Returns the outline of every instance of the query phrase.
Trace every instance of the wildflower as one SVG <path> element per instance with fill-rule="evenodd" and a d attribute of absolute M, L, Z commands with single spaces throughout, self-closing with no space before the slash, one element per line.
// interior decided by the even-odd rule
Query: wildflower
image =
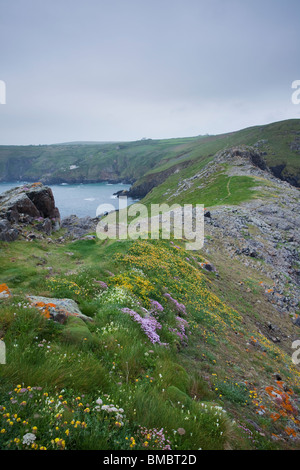
<path fill-rule="evenodd" d="M 22 443 L 26 445 L 30 445 L 31 444 L 36 440 L 36 436 L 32 433 L 27 433 L 23 436 L 23 440 Z"/>
<path fill-rule="evenodd" d="M 132 436 L 130 439 L 131 443 L 130 446 L 131 448 L 135 446 L 136 444 L 136 442 L 134 438 Z"/>
<path fill-rule="evenodd" d="M 149 314 L 145 317 L 141 317 L 138 313 L 128 308 L 122 308 L 121 310 L 123 313 L 127 313 L 134 318 L 135 321 L 140 324 L 144 332 L 148 337 L 153 344 L 157 343 L 161 344 L 159 335 L 156 332 L 157 329 L 161 329 L 162 325 L 153 317 Z"/>
<path fill-rule="evenodd" d="M 150 304 L 153 311 L 158 312 L 162 312 L 164 309 L 160 303 L 154 300 L 150 300 Z"/>
<path fill-rule="evenodd" d="M 179 435 L 184 435 L 186 431 L 185 432 L 184 428 L 178 428 L 177 431 Z"/>

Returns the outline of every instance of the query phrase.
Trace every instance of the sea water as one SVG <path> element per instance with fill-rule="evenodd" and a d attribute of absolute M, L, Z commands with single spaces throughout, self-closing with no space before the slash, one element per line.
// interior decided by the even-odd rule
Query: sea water
<path fill-rule="evenodd" d="M 96 212 L 99 205 L 106 204 L 111 204 L 114 208 L 118 209 L 119 205 L 117 196 L 113 194 L 121 190 L 126 190 L 130 188 L 129 184 L 116 183 L 112 184 L 108 183 L 78 184 L 68 184 L 64 183 L 57 185 L 47 185 L 52 189 L 56 205 L 60 212 L 61 218 L 74 214 L 79 217 L 83 217 L 87 216 L 96 217 Z M 17 182 L 13 183 L 0 183 L 0 194 L 14 187 L 25 185 L 27 182 Z M 128 205 L 133 203 L 135 200 L 128 198 Z"/>

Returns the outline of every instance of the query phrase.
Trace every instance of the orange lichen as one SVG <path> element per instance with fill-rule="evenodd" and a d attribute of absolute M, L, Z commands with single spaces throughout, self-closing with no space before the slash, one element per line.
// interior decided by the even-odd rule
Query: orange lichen
<path fill-rule="evenodd" d="M 11 293 L 8 287 L 5 283 L 4 283 L 0 285 L 0 297 L 11 297 Z"/>
<path fill-rule="evenodd" d="M 53 303 L 45 303 L 41 301 L 39 302 L 34 302 L 33 305 L 37 307 L 40 311 L 41 310 L 42 315 L 46 317 L 46 318 L 50 318 L 50 308 L 54 308 L 57 306 Z"/>
<path fill-rule="evenodd" d="M 286 429 L 285 427 L 285 431 L 289 436 L 293 435 L 291 436 L 296 437 L 296 431 L 293 429 L 289 427 L 287 427 Z"/>
<path fill-rule="evenodd" d="M 272 413 L 270 416 L 271 418 L 274 422 L 278 420 L 281 416 L 279 413 Z"/>

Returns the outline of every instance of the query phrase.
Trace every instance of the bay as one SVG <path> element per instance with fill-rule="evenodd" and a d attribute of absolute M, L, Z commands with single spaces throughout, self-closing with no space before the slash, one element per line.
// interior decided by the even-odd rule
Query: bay
<path fill-rule="evenodd" d="M 113 194 L 121 190 L 126 190 L 130 188 L 129 184 L 116 183 L 112 184 L 103 182 L 105 183 L 79 184 L 70 184 L 46 185 L 52 189 L 56 205 L 60 212 L 61 218 L 63 218 L 73 214 L 79 217 L 83 217 L 87 216 L 96 217 L 96 213 L 98 206 L 103 204 L 107 205 L 111 205 L 117 210 L 119 206 L 119 199 Z M 28 182 L 9 182 L 5 183 L 0 183 L 0 194 L 12 188 L 26 184 Z M 127 204 L 129 205 L 135 202 L 135 200 L 128 198 Z"/>

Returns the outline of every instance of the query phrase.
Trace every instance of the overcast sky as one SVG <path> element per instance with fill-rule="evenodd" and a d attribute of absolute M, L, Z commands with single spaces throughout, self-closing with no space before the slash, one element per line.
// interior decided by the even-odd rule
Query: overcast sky
<path fill-rule="evenodd" d="M 254 125 L 292 118 L 300 118 L 300 105 L 291 104 L 292 82 L 300 79 L 300 0 L 0 0 L 0 79 L 6 83 L 6 104 L 0 104 L 0 144 L 44 144 L 72 141 L 104 141 L 137 140 L 143 138 L 164 138 L 223 133 Z"/>

